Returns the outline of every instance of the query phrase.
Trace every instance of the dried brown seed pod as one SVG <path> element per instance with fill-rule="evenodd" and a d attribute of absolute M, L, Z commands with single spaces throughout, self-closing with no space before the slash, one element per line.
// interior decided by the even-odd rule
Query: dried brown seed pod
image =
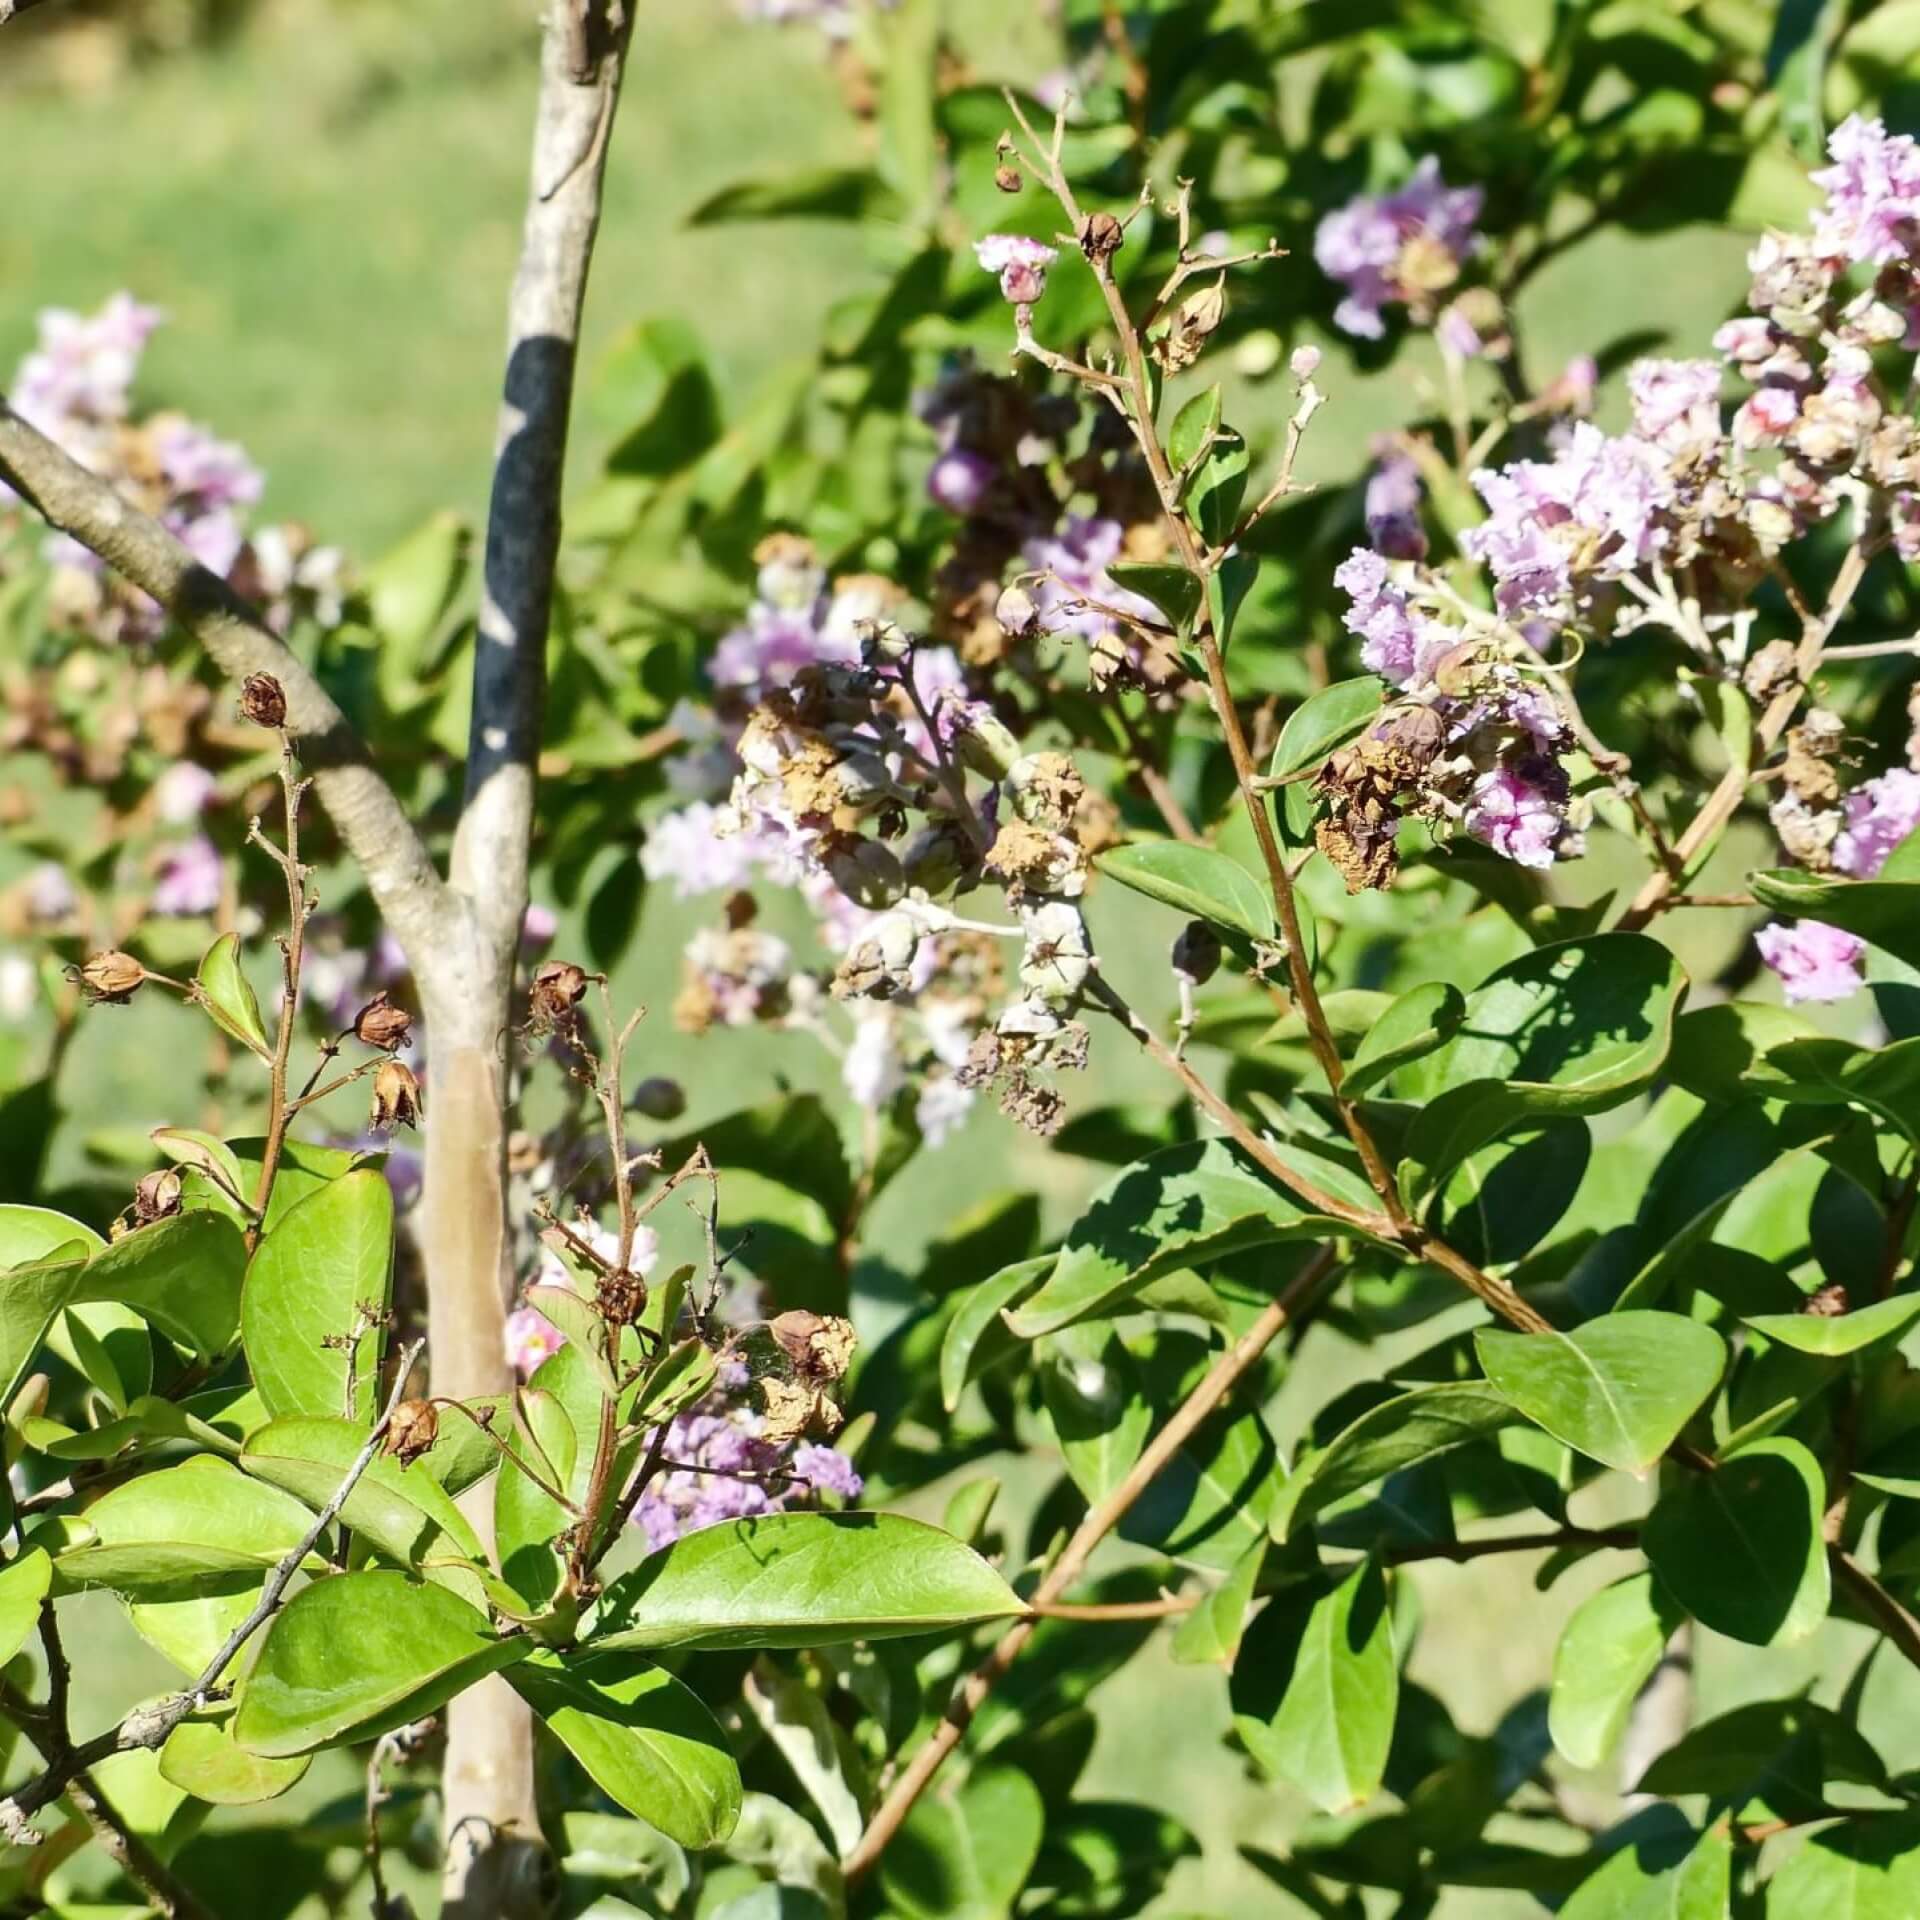
<path fill-rule="evenodd" d="M 408 1399 L 399 1403 L 393 1411 L 385 1438 L 385 1451 L 398 1460 L 403 1470 L 432 1448 L 438 1436 L 438 1411 L 430 1400 Z"/>
<path fill-rule="evenodd" d="M 374 1132 L 392 1132 L 397 1126 L 417 1127 L 422 1111 L 419 1083 L 411 1070 L 398 1060 L 389 1059 L 382 1062 L 374 1076 L 370 1126 Z"/>
<path fill-rule="evenodd" d="M 181 1212 L 182 1176 L 176 1168 L 168 1167 L 151 1172 L 136 1183 L 133 1205 L 135 1224 L 142 1226 L 176 1215 Z"/>
<path fill-rule="evenodd" d="M 105 950 L 92 955 L 77 969 L 77 979 L 89 1002 L 121 1004 L 130 999 L 147 977 L 145 968 L 131 956 L 120 950 Z"/>
<path fill-rule="evenodd" d="M 287 715 L 285 690 L 277 679 L 265 673 L 247 675 L 241 686 L 239 704 L 243 717 L 257 725 L 277 730 L 285 726 Z"/>
<path fill-rule="evenodd" d="M 405 1009 L 391 1004 L 386 993 L 382 990 L 358 1012 L 353 1023 L 354 1036 L 365 1044 L 387 1052 L 396 1051 L 410 1041 L 412 1028 L 412 1015 Z"/>

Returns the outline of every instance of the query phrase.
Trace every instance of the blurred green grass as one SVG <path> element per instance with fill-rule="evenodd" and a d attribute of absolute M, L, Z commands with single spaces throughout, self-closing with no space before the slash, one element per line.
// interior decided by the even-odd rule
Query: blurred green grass
<path fill-rule="evenodd" d="M 40 305 L 93 306 L 121 285 L 169 310 L 147 363 L 147 391 L 243 441 L 269 471 L 267 507 L 366 557 L 444 504 L 477 516 L 484 505 L 505 301 L 525 181 L 533 7 L 504 0 L 272 0 L 259 25 L 205 54 L 162 62 L 80 97 L 51 87 L 31 49 L 0 81 L 0 118 L 10 151 L 34 156 L 31 190 L 14 195 L 0 241 L 0 369 L 27 346 Z M 744 27 L 722 0 L 685 1 L 644 15 L 615 144 L 587 323 L 588 358 L 636 318 L 674 314 L 697 328 L 730 388 L 812 343 L 832 300 L 871 276 L 861 237 L 823 223 L 688 230 L 686 211 L 730 180 L 856 159 L 859 145 L 812 34 Z M 1236 1859 L 1234 1845 L 1279 1846 L 1303 1813 L 1293 1795 L 1256 1784 L 1227 1746 L 1224 1689 L 1167 1661 L 1162 1640 L 1108 1687 L 1087 1793 L 1149 1798 L 1192 1825 L 1204 1845 L 1153 1911 L 1285 1917 L 1301 1910 Z M 1521 318 L 1537 373 L 1631 330 L 1663 332 L 1688 352 L 1739 292 L 1742 239 L 1694 229 L 1649 241 L 1607 236 L 1560 259 L 1530 290 Z M 1511 1566 L 1421 1569 L 1424 1624 L 1412 1667 L 1477 1733 L 1548 1668 L 1558 1625 L 1587 1587 L 1571 1579 L 1516 1614 Z M 1022 1152 L 996 1117 L 980 1114 L 961 1147 L 922 1162 L 882 1202 L 874 1243 L 903 1267 L 943 1220 L 1020 1168 L 1045 1172 L 1050 1215 L 1067 1213 L 1098 1169 Z M 648 1069 L 685 1078 L 697 1122 L 778 1087 L 829 1082 L 832 1063 L 766 1036 L 724 1052 L 671 1033 L 656 1012 Z M 156 1022 L 139 1013 L 84 1029 L 67 1085 L 112 1085 L 115 1124 L 176 1119 L 177 1066 Z M 1371 435 L 1405 420 L 1406 371 L 1357 382 L 1334 359 L 1302 473 L 1328 483 L 1352 474 Z M 111 1608 L 89 1605 L 77 1692 L 87 1727 L 163 1677 Z M 1029 76 L 1050 60 L 1042 10 L 1016 0 L 956 0 L 952 19 L 983 74 Z M 653 901 L 621 990 L 663 1009 L 691 911 Z M 1281 1400 L 1283 1436 L 1369 1362 L 1317 1330 Z M 1760 1692 L 1794 1659 L 1708 1641 L 1701 1651 L 1702 1703 L 1713 1709 Z M 1465 1891 L 1441 1903 L 1439 1920 L 1508 1920 L 1541 1912 L 1528 1897 Z M 1869 1700 L 1877 1732 L 1915 1723 L 1911 1675 L 1887 1672 Z M 1150 1008 L 1160 1000 L 1158 955 L 1135 940 L 1116 956 L 1122 984 Z M 354 1784 L 348 1760 L 317 1768 L 290 1811 L 297 1821 Z M 1101 1096 L 1146 1090 L 1130 1063 L 1102 1067 Z M 97 1115 L 75 1114 L 60 1141 L 69 1172 Z M 254 1913 L 320 1912 L 262 1883 Z M 576 478 L 600 451 L 588 429 L 575 444 Z M 1270 416 L 1282 397 L 1272 389 L 1249 397 L 1255 417 Z M 288 1803 L 220 1821 L 285 1821 Z M 877 1328 L 888 1312 L 884 1286 L 868 1303 Z"/>

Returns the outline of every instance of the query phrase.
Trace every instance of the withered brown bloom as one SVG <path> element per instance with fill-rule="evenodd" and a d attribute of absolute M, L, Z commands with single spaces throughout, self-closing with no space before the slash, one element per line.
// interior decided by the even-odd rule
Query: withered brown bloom
<path fill-rule="evenodd" d="M 408 1399 L 399 1403 L 393 1411 L 385 1438 L 385 1452 L 398 1460 L 403 1470 L 431 1449 L 436 1442 L 438 1431 L 438 1411 L 430 1400 Z"/>
<path fill-rule="evenodd" d="M 565 1019 L 584 997 L 590 976 L 576 964 L 560 961 L 548 961 L 535 971 L 529 992 L 529 1024 L 538 1031 L 548 1030 Z"/>
<path fill-rule="evenodd" d="M 143 1227 L 181 1212 L 182 1176 L 176 1168 L 166 1167 L 149 1173 L 135 1184 L 133 1210 L 135 1224 Z"/>
<path fill-rule="evenodd" d="M 243 717 L 257 725 L 276 730 L 284 727 L 287 717 L 286 695 L 281 684 L 274 676 L 263 673 L 256 673 L 246 677 L 241 686 L 239 704 Z"/>
<path fill-rule="evenodd" d="M 354 1036 L 365 1044 L 384 1051 L 393 1052 L 406 1045 L 411 1037 L 412 1015 L 405 1009 L 391 1004 L 385 991 L 380 991 L 360 1010 L 353 1021 Z"/>
<path fill-rule="evenodd" d="M 120 950 L 106 950 L 92 955 L 77 969 L 77 979 L 89 1001 L 95 1003 L 123 1004 L 131 998 L 147 977 L 145 968 L 131 956 Z"/>
<path fill-rule="evenodd" d="M 405 1064 L 393 1059 L 382 1061 L 374 1076 L 370 1126 L 374 1132 L 392 1132 L 397 1126 L 417 1127 L 422 1111 L 419 1085 L 413 1073 Z"/>

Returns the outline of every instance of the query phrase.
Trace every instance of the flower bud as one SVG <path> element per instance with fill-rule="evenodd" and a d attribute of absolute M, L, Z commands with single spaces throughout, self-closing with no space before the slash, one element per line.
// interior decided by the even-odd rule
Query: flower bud
<path fill-rule="evenodd" d="M 1218 934 L 1203 920 L 1190 921 L 1174 941 L 1171 952 L 1171 964 L 1174 971 L 1184 976 L 1196 985 L 1205 984 L 1218 969 L 1222 956 L 1222 946 Z"/>
<path fill-rule="evenodd" d="M 935 899 L 953 887 L 978 866 L 978 851 L 957 820 L 942 820 L 922 828 L 907 846 L 901 858 L 906 885 Z"/>
<path fill-rule="evenodd" d="M 824 864 L 827 872 L 841 892 L 857 904 L 877 911 L 893 905 L 905 892 L 905 881 L 898 858 L 883 843 L 847 834 L 835 834 L 825 842 Z"/>
<path fill-rule="evenodd" d="M 1022 191 L 1023 177 L 1018 167 L 1012 163 L 1003 161 L 995 167 L 994 182 L 999 191 L 1006 194 L 1017 194 Z"/>
<path fill-rule="evenodd" d="M 392 1058 L 381 1063 L 374 1077 L 369 1129 L 378 1133 L 391 1133 L 397 1126 L 417 1127 L 421 1114 L 420 1088 L 414 1074 L 405 1064 Z"/>
<path fill-rule="evenodd" d="M 142 1226 L 176 1215 L 181 1212 L 182 1176 L 176 1168 L 168 1167 L 151 1172 L 136 1183 L 133 1206 L 135 1223 Z"/>
<path fill-rule="evenodd" d="M 390 1004 L 386 993 L 382 990 L 358 1012 L 353 1023 L 354 1036 L 364 1044 L 388 1052 L 396 1051 L 407 1044 L 411 1038 L 412 1016 L 407 1010 Z"/>
<path fill-rule="evenodd" d="M 254 724 L 276 730 L 284 727 L 287 717 L 286 697 L 281 683 L 272 676 L 262 672 L 246 676 L 240 691 L 239 705 L 242 716 Z"/>
<path fill-rule="evenodd" d="M 983 702 L 949 704 L 945 713 L 948 724 L 948 743 L 965 766 L 987 778 L 999 780 L 1020 757 L 1021 749 L 1013 734 Z"/>
<path fill-rule="evenodd" d="M 1289 369 L 1295 379 L 1301 381 L 1310 380 L 1317 373 L 1322 361 L 1322 350 L 1313 344 L 1303 344 L 1293 350 L 1289 360 Z"/>
<path fill-rule="evenodd" d="M 125 1004 L 147 977 L 145 968 L 130 955 L 118 950 L 108 950 L 92 954 L 77 971 L 77 980 L 90 1003 Z"/>
<path fill-rule="evenodd" d="M 685 1091 L 677 1081 L 663 1076 L 652 1076 L 638 1083 L 629 1101 L 629 1107 L 646 1118 L 661 1122 L 670 1122 L 679 1118 L 686 1111 Z"/>
<path fill-rule="evenodd" d="M 995 609 L 995 617 L 1002 630 L 1014 638 L 1024 638 L 1035 629 L 1038 619 L 1038 609 L 1030 594 L 1017 584 L 1008 587 L 1000 594 Z"/>
<path fill-rule="evenodd" d="M 1055 900 L 1022 912 L 1026 938 L 1018 978 L 1028 996 L 1051 1004 L 1070 1000 L 1083 989 L 1091 969 L 1091 948 L 1084 919 L 1078 908 L 1067 902 Z"/>

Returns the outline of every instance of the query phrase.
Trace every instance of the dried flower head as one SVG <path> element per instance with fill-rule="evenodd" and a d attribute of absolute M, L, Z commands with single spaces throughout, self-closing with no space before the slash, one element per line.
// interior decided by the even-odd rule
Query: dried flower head
<path fill-rule="evenodd" d="M 776 1316 L 769 1324 L 769 1333 L 801 1379 L 827 1384 L 842 1379 L 850 1365 L 856 1342 L 853 1325 L 839 1316 L 823 1316 L 804 1309 L 791 1309 Z"/>
<path fill-rule="evenodd" d="M 106 950 L 89 956 L 73 975 L 90 1003 L 125 1004 L 148 977 L 145 968 L 130 955 L 118 950 Z"/>
<path fill-rule="evenodd" d="M 167 1167 L 152 1171 L 137 1182 L 134 1190 L 133 1213 L 135 1226 L 144 1226 L 178 1214 L 181 1210 L 182 1176 L 177 1168 Z"/>
<path fill-rule="evenodd" d="M 370 1122 L 371 1131 L 387 1134 L 399 1126 L 417 1127 L 421 1114 L 420 1088 L 415 1076 L 405 1064 L 397 1060 L 389 1059 L 382 1062 L 374 1075 Z"/>
<path fill-rule="evenodd" d="M 242 717 L 257 725 L 277 730 L 286 726 L 287 706 L 284 688 L 276 678 L 264 673 L 255 673 L 246 677 L 241 686 L 239 704 Z"/>
<path fill-rule="evenodd" d="M 536 969 L 529 992 L 528 1026 L 535 1032 L 547 1032 L 567 1020 L 584 997 L 589 978 L 585 970 L 573 963 L 549 960 Z"/>
<path fill-rule="evenodd" d="M 385 1438 L 385 1453 L 397 1459 L 403 1471 L 435 1445 L 438 1432 L 438 1412 L 432 1401 L 424 1399 L 406 1399 L 396 1406 L 390 1419 Z"/>
<path fill-rule="evenodd" d="M 377 993 L 356 1015 L 353 1024 L 354 1036 L 366 1045 L 388 1052 L 396 1051 L 408 1043 L 412 1032 L 412 1015 L 406 1010 L 391 1004 L 384 990 Z"/>

